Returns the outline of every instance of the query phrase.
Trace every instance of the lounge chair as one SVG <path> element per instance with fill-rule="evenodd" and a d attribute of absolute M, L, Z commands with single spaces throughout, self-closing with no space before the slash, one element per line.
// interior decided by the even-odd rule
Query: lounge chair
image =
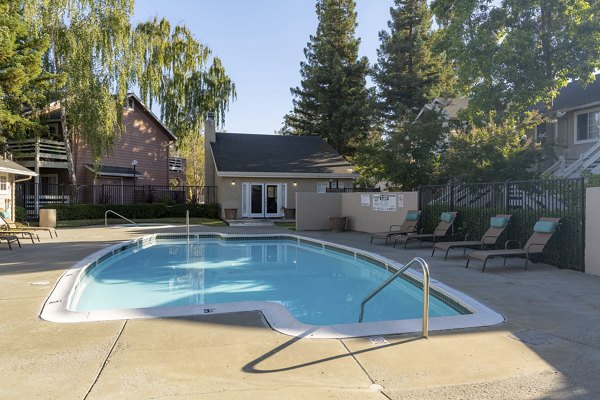
<path fill-rule="evenodd" d="M 435 245 L 437 238 L 441 238 L 447 235 L 448 232 L 453 225 L 457 212 L 443 212 L 440 217 L 440 222 L 432 234 L 412 234 L 404 236 L 395 236 L 394 248 L 398 242 L 404 242 L 404 250 L 408 242 L 414 240 L 419 240 L 419 246 L 421 246 L 423 240 L 426 239 L 427 240 L 432 239 Z"/>
<path fill-rule="evenodd" d="M 20 248 L 21 246 L 18 236 L 12 235 L 0 234 L 0 242 L 4 239 L 7 243 L 10 250 L 12 250 L 11 242 L 15 242 L 16 241 Z"/>
<path fill-rule="evenodd" d="M 402 224 L 398 225 L 391 225 L 388 231 L 384 232 L 380 232 L 372 233 L 371 239 L 371 243 L 373 243 L 373 239 L 385 239 L 385 245 L 394 235 L 404 235 L 415 232 L 421 216 L 421 211 L 409 210 L 406 214 L 405 218 Z"/>
<path fill-rule="evenodd" d="M 542 217 L 534 226 L 534 232 L 522 249 L 508 249 L 481 251 L 476 251 L 469 254 L 466 265 L 467 269 L 471 259 L 482 261 L 483 263 L 482 273 L 485 271 L 487 260 L 494 257 L 505 257 L 504 262 L 506 266 L 506 257 L 519 256 L 525 256 L 525 269 L 526 271 L 531 254 L 537 254 L 542 253 L 553 235 L 561 218 L 556 218 Z"/>
<path fill-rule="evenodd" d="M 57 231 L 53 228 L 43 227 L 30 227 L 30 226 L 15 222 L 8 217 L 5 213 L 0 212 L 0 219 L 3 223 L 10 230 L 14 229 L 18 230 L 35 231 L 47 231 L 50 235 L 51 238 L 53 238 L 52 232 L 54 231 L 55 236 L 58 237 Z"/>
<path fill-rule="evenodd" d="M 468 247 L 478 247 L 482 250 L 489 245 L 495 245 L 498 239 L 506 229 L 510 220 L 511 215 L 500 214 L 490 219 L 490 226 L 483 236 L 480 240 L 470 241 L 466 240 L 464 241 L 442 242 L 435 243 L 431 255 L 433 256 L 436 249 L 445 250 L 445 255 L 444 260 L 446 260 L 450 249 L 455 248 L 464 248 L 464 253 Z"/>

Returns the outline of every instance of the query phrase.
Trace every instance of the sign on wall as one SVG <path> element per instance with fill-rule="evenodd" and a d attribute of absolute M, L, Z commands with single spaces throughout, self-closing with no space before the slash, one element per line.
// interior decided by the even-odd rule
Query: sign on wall
<path fill-rule="evenodd" d="M 399 194 L 398 197 L 398 206 L 399 208 L 403 208 L 404 204 L 404 196 L 403 194 Z"/>
<path fill-rule="evenodd" d="M 361 206 L 364 206 L 369 207 L 370 205 L 370 195 L 368 194 L 361 194 Z"/>
<path fill-rule="evenodd" d="M 373 195 L 373 211 L 396 211 L 397 195 L 393 194 L 380 194 L 378 195 Z"/>

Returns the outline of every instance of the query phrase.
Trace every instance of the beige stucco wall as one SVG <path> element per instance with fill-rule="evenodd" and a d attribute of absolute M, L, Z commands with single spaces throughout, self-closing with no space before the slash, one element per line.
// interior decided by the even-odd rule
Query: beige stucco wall
<path fill-rule="evenodd" d="M 391 224 L 401 224 L 404 220 L 407 210 L 418 210 L 418 196 L 417 192 L 391 192 L 389 193 L 344 193 L 342 203 L 342 215 L 348 216 L 347 229 L 355 231 L 368 232 L 378 232 L 387 230 Z M 373 210 L 373 206 L 372 195 L 388 194 L 399 196 L 403 196 L 403 206 L 399 208 L 397 200 L 396 211 L 377 211 Z M 370 206 L 361 206 L 361 195 L 365 194 L 370 196 Z"/>
<path fill-rule="evenodd" d="M 586 227 L 585 266 L 586 273 L 600 276 L 600 248 L 597 244 L 600 237 L 600 207 L 596 206 L 600 203 L 600 188 L 588 188 L 586 191 Z"/>
<path fill-rule="evenodd" d="M 288 208 L 296 208 L 296 193 L 308 192 L 317 193 L 317 183 L 324 183 L 328 184 L 329 180 L 316 178 L 307 179 L 279 178 L 259 178 L 237 177 L 224 177 L 216 176 L 217 194 L 217 201 L 221 206 L 221 217 L 225 216 L 223 210 L 227 208 L 238 208 L 238 218 L 241 218 L 242 203 L 242 183 L 283 183 L 287 184 L 287 204 L 283 205 Z M 339 183 L 348 188 L 352 187 L 353 183 L 352 179 L 339 179 Z"/>
<path fill-rule="evenodd" d="M 301 192 L 296 194 L 296 228 L 298 231 L 311 230 L 325 230 L 329 229 L 329 217 L 335 217 L 342 216 L 342 199 L 345 194 L 339 193 L 313 193 Z"/>
<path fill-rule="evenodd" d="M 345 193 L 335 194 L 297 193 L 296 198 L 297 203 L 296 220 L 296 230 L 324 230 L 329 229 L 329 216 L 347 216 L 347 229 L 356 231 L 375 232 L 388 230 L 390 224 L 401 224 L 408 210 L 418 210 L 417 192 L 395 192 L 393 193 Z M 382 194 L 403 195 L 403 206 L 399 207 L 396 200 L 396 211 L 377 211 L 373 210 L 372 196 Z M 361 195 L 369 195 L 369 206 L 361 206 Z"/>

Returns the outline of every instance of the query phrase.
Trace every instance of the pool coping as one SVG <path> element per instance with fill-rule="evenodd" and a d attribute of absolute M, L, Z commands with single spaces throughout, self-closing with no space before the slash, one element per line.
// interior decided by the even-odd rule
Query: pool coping
<path fill-rule="evenodd" d="M 323 339 L 361 337 L 421 332 L 423 318 L 320 326 L 302 323 L 292 316 L 286 307 L 275 302 L 253 301 L 228 303 L 125 309 L 102 310 L 86 312 L 76 312 L 67 309 L 75 286 L 82 278 L 87 267 L 96 263 L 108 254 L 114 255 L 134 247 L 142 247 L 156 242 L 158 237 L 186 238 L 185 234 L 160 233 L 144 236 L 110 246 L 95 252 L 72 266 L 61 275 L 42 307 L 40 318 L 49 322 L 70 323 L 132 319 L 179 317 L 253 311 L 261 312 L 271 327 L 278 332 L 296 337 L 319 338 Z M 496 325 L 505 322 L 504 316 L 467 295 L 431 278 L 431 289 L 440 292 L 468 309 L 472 314 L 442 317 L 429 317 L 429 331 L 435 331 L 461 329 Z M 281 238 L 296 240 L 300 243 L 312 243 L 323 248 L 330 247 L 374 260 L 383 268 L 393 271 L 404 266 L 400 263 L 386 258 L 378 254 L 334 243 L 291 234 L 228 234 L 207 232 L 199 234 L 190 234 L 190 239 L 209 238 L 219 238 L 224 240 L 249 237 L 258 239 Z M 422 283 L 422 274 L 409 268 L 405 273 L 414 280 Z"/>

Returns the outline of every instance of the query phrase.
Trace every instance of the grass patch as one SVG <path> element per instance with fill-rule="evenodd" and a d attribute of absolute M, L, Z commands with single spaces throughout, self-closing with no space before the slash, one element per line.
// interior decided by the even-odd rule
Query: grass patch
<path fill-rule="evenodd" d="M 68 228 L 98 225 L 104 225 L 104 219 L 86 219 L 82 220 L 71 220 L 57 221 L 57 228 Z M 153 223 L 158 224 L 162 224 L 185 225 L 186 221 L 184 217 L 167 217 L 169 218 L 147 219 L 135 219 L 134 222 L 141 224 Z M 189 219 L 191 225 L 222 226 L 227 226 L 222 220 L 217 219 L 193 217 Z M 110 225 L 127 224 L 127 221 L 117 218 L 108 218 L 108 224 Z"/>
<path fill-rule="evenodd" d="M 296 229 L 296 223 L 294 222 L 274 222 L 275 225 L 279 227 L 286 228 L 290 230 L 295 231 Z"/>

